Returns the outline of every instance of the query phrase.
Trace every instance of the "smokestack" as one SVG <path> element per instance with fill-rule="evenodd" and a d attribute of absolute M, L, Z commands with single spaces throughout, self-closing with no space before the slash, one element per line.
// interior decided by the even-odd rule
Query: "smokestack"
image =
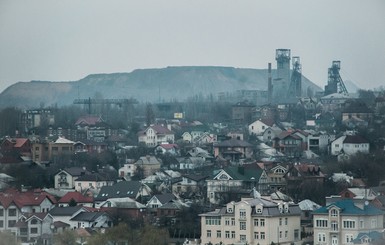
<path fill-rule="evenodd" d="M 268 63 L 268 103 L 271 104 L 272 102 L 272 80 L 271 67 L 271 63 Z"/>

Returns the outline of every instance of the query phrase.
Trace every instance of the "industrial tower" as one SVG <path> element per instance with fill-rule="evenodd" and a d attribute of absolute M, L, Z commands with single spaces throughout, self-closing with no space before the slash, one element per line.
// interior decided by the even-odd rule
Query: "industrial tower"
<path fill-rule="evenodd" d="M 274 81 L 272 88 L 272 98 L 275 103 L 279 103 L 286 102 L 288 89 L 289 88 L 290 80 L 290 61 L 291 57 L 290 53 L 291 53 L 290 49 L 277 49 L 276 51 L 277 71 L 277 75 Z"/>
<path fill-rule="evenodd" d="M 297 100 L 302 94 L 302 77 L 301 70 L 300 57 L 296 56 L 294 57 L 293 55 L 292 62 L 292 71 L 291 80 L 288 92 L 288 95 L 289 99 L 293 99 Z"/>
<path fill-rule="evenodd" d="M 339 72 L 340 70 L 340 61 L 333 61 L 332 63 L 332 67 L 328 68 L 328 83 L 325 87 L 325 91 L 324 96 L 329 95 L 334 93 L 338 93 L 347 95 L 349 93 L 348 92 L 342 79 Z"/>

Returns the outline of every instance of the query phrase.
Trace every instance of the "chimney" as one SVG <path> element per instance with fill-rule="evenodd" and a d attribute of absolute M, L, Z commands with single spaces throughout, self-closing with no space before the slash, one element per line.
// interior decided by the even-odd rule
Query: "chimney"
<path fill-rule="evenodd" d="M 271 67 L 271 63 L 268 63 L 268 104 L 271 104 L 272 102 L 272 80 Z"/>

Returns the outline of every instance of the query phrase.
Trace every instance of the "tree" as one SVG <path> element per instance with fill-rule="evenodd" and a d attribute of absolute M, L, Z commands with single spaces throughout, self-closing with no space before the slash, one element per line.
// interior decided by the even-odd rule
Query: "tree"
<path fill-rule="evenodd" d="M 147 103 L 146 108 L 146 125 L 147 127 L 154 123 L 155 121 L 155 116 L 152 105 L 151 103 Z"/>
<path fill-rule="evenodd" d="M 76 244 L 77 234 L 72 230 L 65 230 L 64 232 L 58 233 L 54 235 L 54 244 L 57 245 L 71 245 Z"/>
<path fill-rule="evenodd" d="M 17 240 L 14 234 L 8 231 L 3 231 L 5 232 L 0 232 L 0 245 L 18 245 L 20 244 Z"/>

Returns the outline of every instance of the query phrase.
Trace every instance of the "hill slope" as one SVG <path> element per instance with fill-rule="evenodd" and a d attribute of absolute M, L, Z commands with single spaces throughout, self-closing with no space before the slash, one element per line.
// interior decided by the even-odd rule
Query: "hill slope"
<path fill-rule="evenodd" d="M 130 73 L 96 74 L 90 75 L 77 81 L 67 82 L 56 82 L 42 81 L 20 82 L 9 87 L 0 94 L 0 107 L 14 106 L 22 108 L 29 108 L 38 107 L 42 105 L 48 106 L 56 104 L 60 106 L 72 104 L 74 99 L 81 98 L 95 97 L 96 93 L 104 98 L 134 98 L 141 102 L 158 102 L 159 98 L 164 101 L 178 100 L 182 101 L 189 97 L 199 94 L 203 95 L 207 95 L 211 94 L 215 96 L 220 92 L 234 92 L 237 90 L 267 90 L 267 69 L 250 69 L 226 67 L 198 67 L 170 67 L 158 69 L 145 69 L 135 70 Z M 304 92 L 309 88 L 314 91 L 322 90 L 305 77 L 302 78 Z M 275 70 L 273 70 L 273 77 L 274 78 Z"/>

